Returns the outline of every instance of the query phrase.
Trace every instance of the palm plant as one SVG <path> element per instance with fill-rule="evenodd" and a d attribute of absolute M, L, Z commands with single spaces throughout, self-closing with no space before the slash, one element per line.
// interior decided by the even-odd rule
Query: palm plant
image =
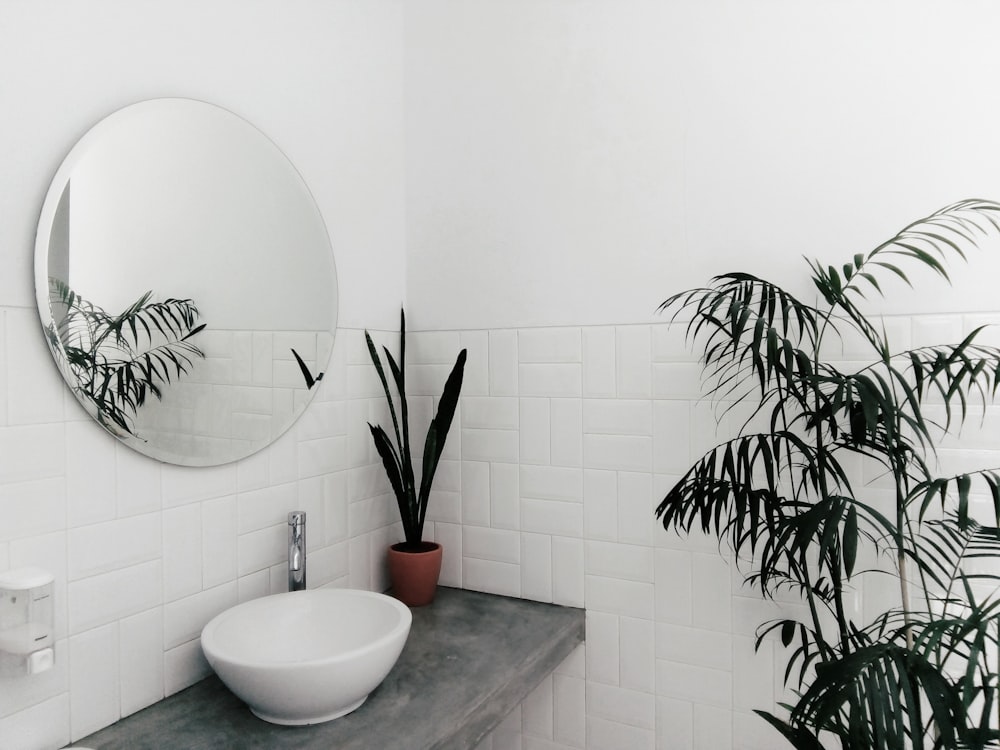
<path fill-rule="evenodd" d="M 395 443 L 380 425 L 369 425 L 375 446 L 381 458 L 396 499 L 405 536 L 403 551 L 415 551 L 421 548 L 423 529 L 433 481 L 457 405 L 463 380 L 467 351 L 462 348 L 446 381 L 436 414 L 429 425 L 422 456 L 420 484 L 418 489 L 410 447 L 409 418 L 405 379 L 405 314 L 401 309 L 399 359 L 398 364 L 387 347 L 383 349 L 398 394 L 399 408 L 397 412 L 386 375 L 377 350 L 369 333 L 365 332 L 369 353 L 383 387 L 393 425 Z"/>
<path fill-rule="evenodd" d="M 750 407 L 737 435 L 708 450 L 667 493 L 655 512 L 666 528 L 685 533 L 696 527 L 726 543 L 746 570 L 745 581 L 768 598 L 790 590 L 801 598 L 809 615 L 782 618 L 760 625 L 756 646 L 771 634 L 787 648 L 785 679 L 797 697 L 781 717 L 763 710 L 757 712 L 799 750 L 815 750 L 836 743 L 848 749 L 985 747 L 998 740 L 1000 599 L 994 591 L 1000 579 L 983 564 L 1000 554 L 1000 473 L 992 469 L 937 476 L 936 446 L 942 436 L 962 426 L 974 406 L 985 408 L 1000 384 L 1000 349 L 978 343 L 981 327 L 956 344 L 893 351 L 885 329 L 862 312 L 865 295 L 881 296 L 883 274 L 909 282 L 905 266 L 929 268 L 947 281 L 946 263 L 1000 225 L 1000 203 L 967 199 L 913 223 L 867 254 L 859 254 L 839 269 L 808 260 L 819 301 L 811 306 L 766 280 L 742 272 L 716 276 L 709 286 L 673 295 L 660 306 L 674 322 L 685 318 L 687 339 L 703 345 L 704 383 L 721 410 Z M 895 573 L 902 602 L 866 624 L 846 601 L 867 577 Z M 824 359 L 825 340 L 849 334 L 860 338 L 872 352 L 868 365 L 849 370 Z M 868 462 L 891 487 L 891 502 L 879 499 L 879 490 L 854 480 L 856 465 Z M 978 496 L 991 501 L 990 527 L 980 526 L 969 507 Z M 926 406 L 935 402 L 941 417 Z"/>
<path fill-rule="evenodd" d="M 190 340 L 206 326 L 198 323 L 199 311 L 190 299 L 167 299 L 161 302 L 153 301 L 151 291 L 146 292 L 119 314 L 113 315 L 77 294 L 63 281 L 51 277 L 49 283 L 53 320 L 46 328 L 47 339 L 57 361 L 74 391 L 86 408 L 94 413 L 99 423 L 114 434 L 134 435 L 134 418 L 151 394 L 161 400 L 164 387 L 190 370 L 196 358 L 204 358 L 204 352 Z"/>

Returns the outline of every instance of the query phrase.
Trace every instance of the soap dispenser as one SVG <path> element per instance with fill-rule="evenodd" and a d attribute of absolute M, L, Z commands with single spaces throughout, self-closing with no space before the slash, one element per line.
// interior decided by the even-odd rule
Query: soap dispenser
<path fill-rule="evenodd" d="M 0 677 L 22 676 L 42 672 L 52 667 L 54 662 L 53 638 L 54 626 L 54 579 L 51 573 L 36 567 L 26 567 L 0 573 Z"/>

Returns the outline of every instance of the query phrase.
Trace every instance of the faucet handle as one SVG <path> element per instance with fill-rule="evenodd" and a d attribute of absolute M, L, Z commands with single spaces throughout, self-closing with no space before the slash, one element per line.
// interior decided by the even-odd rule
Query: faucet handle
<path fill-rule="evenodd" d="M 287 514 L 287 521 L 289 526 L 299 526 L 305 524 L 306 520 L 306 511 L 292 511 Z"/>

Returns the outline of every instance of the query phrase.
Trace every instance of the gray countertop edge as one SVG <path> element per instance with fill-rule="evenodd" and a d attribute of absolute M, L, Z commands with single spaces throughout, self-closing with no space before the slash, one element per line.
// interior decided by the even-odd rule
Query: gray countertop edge
<path fill-rule="evenodd" d="M 281 748 L 347 750 L 471 750 L 586 638 L 584 610 L 476 592 L 441 587 L 432 605 L 413 609 L 413 623 L 408 641 L 393 671 L 358 710 L 335 721 L 303 727 L 283 727 L 260 721 L 214 675 L 76 742 L 79 746 L 101 750 L 211 750 L 222 748 L 277 750 Z"/>
<path fill-rule="evenodd" d="M 495 692 L 477 705 L 471 706 L 466 716 L 455 724 L 453 732 L 447 734 L 431 746 L 431 750 L 463 750 L 475 747 L 515 708 L 585 640 L 585 628 L 582 616 L 578 628 L 574 625 L 564 638 L 540 648 L 521 665 L 522 681 L 508 681 L 499 686 Z"/>

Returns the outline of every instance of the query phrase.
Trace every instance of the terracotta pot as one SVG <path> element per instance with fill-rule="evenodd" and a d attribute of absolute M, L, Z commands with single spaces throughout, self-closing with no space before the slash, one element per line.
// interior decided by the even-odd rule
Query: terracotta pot
<path fill-rule="evenodd" d="M 442 548 L 439 543 L 421 542 L 418 546 L 414 547 L 405 543 L 398 543 L 391 546 L 388 551 L 388 564 L 392 595 L 407 605 L 413 607 L 422 606 L 433 602 L 442 564 Z"/>

